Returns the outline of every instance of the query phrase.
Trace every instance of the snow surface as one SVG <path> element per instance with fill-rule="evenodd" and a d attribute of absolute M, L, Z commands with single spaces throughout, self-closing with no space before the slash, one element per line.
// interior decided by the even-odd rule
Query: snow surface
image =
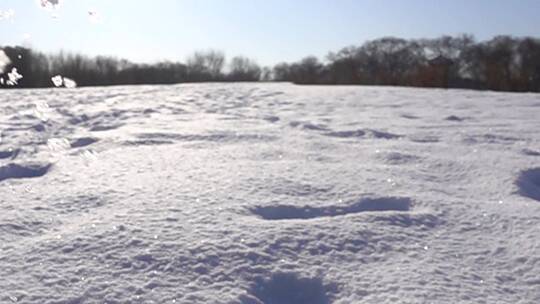
<path fill-rule="evenodd" d="M 194 85 L 24 90 L 2 91 L 0 105 L 0 303 L 296 303 L 540 303 L 540 95 L 383 87 L 325 87 L 282 84 L 199 84 Z"/>

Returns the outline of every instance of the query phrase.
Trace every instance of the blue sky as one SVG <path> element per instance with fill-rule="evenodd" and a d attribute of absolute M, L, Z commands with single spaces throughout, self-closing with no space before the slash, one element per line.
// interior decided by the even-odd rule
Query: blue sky
<path fill-rule="evenodd" d="M 261 64 L 270 65 L 282 61 L 293 61 L 308 55 L 315 55 L 323 58 L 327 53 L 349 45 L 358 45 L 367 40 L 387 36 L 396 36 L 406 38 L 436 37 L 445 34 L 471 33 L 480 41 L 498 34 L 540 36 L 540 1 L 536 0 L 331 0 L 98 0 L 65 0 L 56 13 L 60 18 L 53 19 L 50 12 L 41 8 L 36 0 L 0 0 L 0 10 L 14 9 L 15 15 L 14 19 L 0 21 L 0 45 L 24 44 L 48 52 L 60 50 L 76 51 L 91 55 L 101 54 L 118 56 L 138 62 L 152 62 L 165 59 L 183 61 L 193 51 L 214 48 L 223 50 L 229 57 L 236 55 L 246 55 L 255 59 Z M 88 16 L 88 10 L 96 10 L 101 16 L 101 22 L 93 24 Z M 31 35 L 25 42 L 25 35 Z"/>

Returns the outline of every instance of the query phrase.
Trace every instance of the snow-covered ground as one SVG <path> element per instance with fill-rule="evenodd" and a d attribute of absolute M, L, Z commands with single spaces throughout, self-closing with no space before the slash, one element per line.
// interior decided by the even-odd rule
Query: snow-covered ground
<path fill-rule="evenodd" d="M 194 85 L 30 90 L 5 90 L 0 93 L 0 303 L 238 303 L 251 304 L 400 303 L 540 303 L 540 95 L 383 87 L 325 87 L 282 84 L 198 84 Z"/>

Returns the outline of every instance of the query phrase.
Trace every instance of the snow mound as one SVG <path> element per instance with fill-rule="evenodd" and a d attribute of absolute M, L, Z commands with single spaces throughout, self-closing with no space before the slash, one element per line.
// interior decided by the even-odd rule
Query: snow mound
<path fill-rule="evenodd" d="M 51 204 L 50 207 L 54 208 L 61 214 L 80 213 L 84 213 L 92 211 L 100 207 L 107 205 L 108 201 L 104 197 L 100 196 L 92 195 L 82 194 L 76 196 L 70 197 L 66 197 L 62 199 Z"/>
<path fill-rule="evenodd" d="M 98 139 L 97 138 L 89 137 L 82 137 L 74 140 L 70 143 L 70 145 L 72 148 L 76 148 L 85 147 L 94 143 L 98 141 Z"/>
<path fill-rule="evenodd" d="M 465 136 L 464 141 L 467 144 L 513 144 L 516 142 L 524 140 L 514 136 L 508 136 L 499 134 L 487 133 L 485 134 L 477 134 L 469 135 Z"/>
<path fill-rule="evenodd" d="M 289 123 L 289 126 L 295 128 L 299 126 L 302 126 L 303 129 L 317 131 L 328 131 L 328 127 L 322 124 L 318 124 L 307 122 L 293 121 Z"/>
<path fill-rule="evenodd" d="M 519 194 L 526 197 L 539 201 L 540 201 L 540 168 L 535 168 L 533 169 L 525 170 L 521 172 L 516 182 L 519 189 Z"/>
<path fill-rule="evenodd" d="M 265 116 L 263 119 L 269 122 L 274 123 L 279 121 L 281 119 L 277 116 L 269 115 L 271 116 Z"/>
<path fill-rule="evenodd" d="M 129 140 L 124 142 L 125 147 L 126 146 L 152 146 L 165 145 L 169 145 L 174 144 L 174 142 L 169 140 L 151 139 L 145 139 L 143 140 Z"/>
<path fill-rule="evenodd" d="M 431 135 L 416 134 L 409 137 L 410 141 L 417 143 L 435 143 L 440 142 L 440 141 L 439 137 L 432 135 Z"/>
<path fill-rule="evenodd" d="M 124 125 L 119 123 L 117 124 L 101 124 L 95 125 L 89 129 L 90 131 L 94 132 L 98 132 L 114 130 L 119 128 Z"/>
<path fill-rule="evenodd" d="M 402 165 L 419 161 L 420 159 L 419 157 L 411 154 L 407 154 L 398 152 L 387 152 L 385 153 L 378 153 L 378 157 L 383 161 L 388 164 L 393 165 Z"/>
<path fill-rule="evenodd" d="M 401 117 L 404 118 L 408 119 L 413 120 L 419 119 L 419 117 L 415 115 L 409 114 L 402 114 Z"/>
<path fill-rule="evenodd" d="M 403 136 L 387 132 L 370 129 L 358 129 L 360 130 L 338 131 L 328 132 L 324 134 L 325 136 L 341 138 L 361 138 L 366 137 L 378 139 L 395 139 L 400 138 Z"/>
<path fill-rule="evenodd" d="M 450 121 L 456 122 L 460 122 L 464 121 L 464 118 L 453 115 L 451 115 L 447 117 L 446 116 L 445 120 Z"/>
<path fill-rule="evenodd" d="M 5 159 L 9 158 L 14 159 L 16 158 L 20 151 L 20 149 L 9 149 L 5 151 L 0 151 L 0 159 Z"/>
<path fill-rule="evenodd" d="M 366 132 L 362 130 L 354 130 L 352 131 L 337 131 L 333 132 L 325 133 L 326 136 L 332 137 L 345 138 L 364 137 L 366 134 Z"/>
<path fill-rule="evenodd" d="M 137 139 L 142 140 L 141 144 L 145 144 L 155 142 L 161 145 L 170 141 L 183 142 L 191 142 L 198 141 L 209 142 L 226 143 L 230 142 L 271 141 L 276 140 L 276 137 L 262 134 L 244 134 L 240 133 L 218 132 L 203 134 L 191 134 L 169 133 L 162 133 L 158 132 L 156 133 L 141 133 L 136 135 Z"/>
<path fill-rule="evenodd" d="M 318 278 L 302 278 L 294 273 L 276 273 L 268 280 L 258 280 L 252 288 L 252 293 L 256 299 L 246 297 L 242 300 L 242 304 L 327 304 L 331 303 L 331 293 L 335 291 L 336 287 L 332 284 L 328 285 L 324 285 L 322 280 Z"/>
<path fill-rule="evenodd" d="M 374 199 L 368 198 L 363 199 L 351 205 L 347 206 L 335 205 L 323 207 L 312 207 L 306 206 L 300 207 L 289 205 L 259 206 L 251 209 L 252 213 L 259 216 L 264 219 L 271 220 L 312 219 L 326 217 L 333 217 L 365 212 L 403 211 L 409 211 L 411 207 L 411 199 L 404 197 L 387 197 L 383 198 L 378 198 Z"/>
<path fill-rule="evenodd" d="M 18 164 L 12 163 L 5 166 L 0 167 L 0 182 L 9 179 L 34 178 L 43 176 L 48 173 L 49 170 L 52 166 L 52 164 L 37 164 L 39 163 L 31 164 L 32 163 L 26 164 Z"/>
<path fill-rule="evenodd" d="M 531 149 L 523 149 L 522 152 L 524 155 L 533 156 L 540 156 L 540 151 L 535 150 Z"/>

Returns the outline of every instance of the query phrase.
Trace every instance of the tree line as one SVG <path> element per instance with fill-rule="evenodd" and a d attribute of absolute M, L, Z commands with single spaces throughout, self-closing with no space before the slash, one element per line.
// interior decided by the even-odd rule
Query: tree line
<path fill-rule="evenodd" d="M 447 36 L 431 39 L 404 39 L 389 37 L 368 41 L 360 46 L 350 46 L 329 54 L 322 60 L 314 56 L 309 56 L 297 62 L 276 64 L 273 68 L 259 66 L 254 60 L 241 56 L 234 57 L 228 63 L 223 52 L 213 50 L 196 52 L 189 57 L 185 63 L 167 62 L 152 64 L 136 64 L 122 59 L 100 56 L 92 58 L 78 54 L 67 53 L 45 54 L 23 47 L 4 47 L 4 51 L 11 60 L 11 67 L 15 67 L 23 77 L 17 87 L 51 87 L 50 78 L 56 74 L 75 79 L 80 86 L 143 84 L 167 84 L 189 82 L 224 81 L 285 81 L 300 84 L 350 84 L 485 89 L 501 91 L 527 91 L 540 92 L 540 39 L 529 37 L 498 36 L 490 40 L 477 42 L 471 35 L 455 36 Z"/>
<path fill-rule="evenodd" d="M 0 47 L 11 61 L 4 69 L 4 74 L 0 75 L 4 79 L 8 79 L 8 73 L 14 68 L 23 76 L 16 86 L 8 85 L 4 82 L 1 88 L 38 88 L 49 87 L 53 85 L 51 78 L 57 75 L 75 80 L 78 86 L 136 85 L 137 84 L 169 84 L 189 82 L 237 81 L 260 81 L 263 71 L 253 60 L 243 56 L 233 57 L 227 67 L 224 52 L 213 50 L 195 52 L 189 57 L 186 63 L 172 62 L 161 62 L 154 64 L 136 64 L 124 59 L 104 56 L 90 57 L 79 54 L 62 52 L 54 54 L 46 54 L 27 48 L 17 46 L 15 47 Z M 227 72 L 223 71 L 228 68 Z"/>
<path fill-rule="evenodd" d="M 499 36 L 487 41 L 477 43 L 471 35 L 462 35 L 456 37 L 448 36 L 432 39 L 408 40 L 390 37 L 369 41 L 358 47 L 352 46 L 328 55 L 326 64 L 321 62 L 315 57 L 311 56 L 293 64 L 283 63 L 274 67 L 274 79 L 280 81 L 289 81 L 302 84 L 350 84 L 458 88 L 485 89 L 501 91 L 540 91 L 540 39 L 528 37 L 518 38 L 507 36 Z"/>

